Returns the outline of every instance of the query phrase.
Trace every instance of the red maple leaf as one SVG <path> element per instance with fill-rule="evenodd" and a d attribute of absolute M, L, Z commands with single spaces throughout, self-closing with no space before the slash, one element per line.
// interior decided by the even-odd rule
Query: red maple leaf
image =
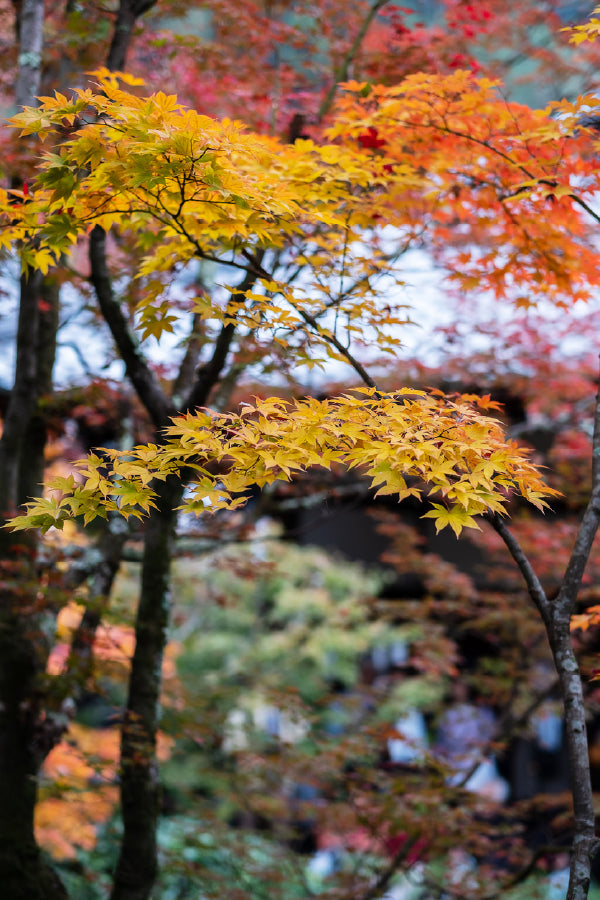
<path fill-rule="evenodd" d="M 378 149 L 385 146 L 386 141 L 378 137 L 378 130 L 373 126 L 368 126 L 367 131 L 358 136 L 358 141 L 363 149 Z"/>

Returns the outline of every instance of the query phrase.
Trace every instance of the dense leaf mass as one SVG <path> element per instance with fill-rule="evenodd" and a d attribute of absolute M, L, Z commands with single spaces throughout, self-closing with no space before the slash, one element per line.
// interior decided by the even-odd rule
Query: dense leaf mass
<path fill-rule="evenodd" d="M 174 329 L 168 287 L 174 268 L 196 257 L 250 272 L 253 286 L 198 296 L 192 307 L 203 322 L 237 328 L 265 346 L 293 344 L 298 331 L 309 335 L 296 360 L 317 366 L 327 358 L 347 360 L 364 374 L 348 348 L 369 343 L 392 353 L 406 318 L 405 305 L 380 299 L 379 280 L 391 274 L 395 257 L 411 246 L 428 245 L 462 290 L 486 289 L 525 308 L 544 298 L 561 307 L 587 298 L 600 281 L 599 257 L 588 232 L 598 177 L 593 161 L 595 141 L 578 123 L 596 100 L 590 96 L 540 112 L 504 101 L 493 82 L 460 70 L 448 75 L 413 75 L 392 88 L 349 82 L 323 145 L 304 138 L 290 144 L 246 132 L 241 124 L 200 115 L 160 92 L 146 98 L 124 91 L 119 81 L 135 85 L 136 79 L 98 70 L 100 92 L 78 89 L 70 100 L 58 93 L 12 119 L 24 135 L 35 134 L 56 144 L 44 157 L 37 180 L 26 192 L 3 192 L 2 244 L 24 241 L 23 263 L 45 270 L 95 225 L 130 233 L 143 257 L 138 276 L 143 286 L 137 309 L 142 339 Z M 500 427 L 467 407 L 429 397 L 384 396 L 373 390 L 367 395 L 324 402 L 305 400 L 288 406 L 270 400 L 231 419 L 198 412 L 172 425 L 166 446 L 136 450 L 131 459 L 112 457 L 112 476 L 103 474 L 108 456 L 92 457 L 82 469 L 83 484 L 67 484 L 64 496 L 36 504 L 15 524 L 48 527 L 71 515 L 96 516 L 117 508 L 125 515 L 147 512 L 152 502 L 151 479 L 185 467 L 198 470 L 193 505 L 196 511 L 243 503 L 243 491 L 316 465 L 360 466 L 382 493 L 416 494 L 413 478 L 442 495 L 427 515 L 459 532 L 476 514 L 503 510 L 503 492 L 516 491 L 535 503 L 552 494 L 520 450 L 503 439 Z M 380 225 L 393 225 L 395 249 L 383 248 Z M 285 274 L 260 264 L 266 250 L 274 253 Z M 203 470 L 204 459 L 220 463 L 218 476 Z"/>
<path fill-rule="evenodd" d="M 345 466 L 365 473 L 378 494 L 394 494 L 400 499 L 421 495 L 424 484 L 430 496 L 441 498 L 425 516 L 434 518 L 438 529 L 450 525 L 458 537 L 463 527 L 477 527 L 473 515 L 503 512 L 508 498 L 516 492 L 540 508 L 557 492 L 545 485 L 526 451 L 507 441 L 500 424 L 465 401 L 452 402 L 408 388 L 405 392 L 381 395 L 371 388 L 330 400 L 305 399 L 291 403 L 275 398 L 244 405 L 240 414 L 219 414 L 202 410 L 174 419 L 163 444 L 138 447 L 124 453 L 108 449 L 77 464 L 79 477 L 57 478 L 47 484 L 52 496 L 29 504 L 27 515 L 12 520 L 13 528 L 62 526 L 66 519 L 82 515 L 86 522 L 115 510 L 125 516 L 147 514 L 155 496 L 150 480 L 176 474 L 192 481 L 192 488 L 183 508 L 198 513 L 243 505 L 251 488 L 289 479 L 311 467 Z"/>

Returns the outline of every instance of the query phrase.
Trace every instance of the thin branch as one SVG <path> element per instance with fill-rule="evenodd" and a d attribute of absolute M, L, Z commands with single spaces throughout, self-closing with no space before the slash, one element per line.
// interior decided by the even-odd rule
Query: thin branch
<path fill-rule="evenodd" d="M 196 378 L 184 403 L 184 408 L 193 409 L 206 405 L 211 391 L 217 382 L 225 366 L 227 358 L 233 339 L 236 327 L 234 323 L 228 323 L 223 325 L 220 333 L 215 343 L 211 359 L 197 370 Z M 255 284 L 258 277 L 269 277 L 261 265 L 265 252 L 264 250 L 259 250 L 254 257 L 247 255 L 253 269 L 247 271 L 245 276 L 232 297 L 230 302 L 235 305 Z"/>
<path fill-rule="evenodd" d="M 353 42 L 342 61 L 335 72 L 333 82 L 321 104 L 317 113 L 317 121 L 320 122 L 329 111 L 331 107 L 340 82 L 343 82 L 347 80 L 350 68 L 361 46 L 365 36 L 371 24 L 378 13 L 386 4 L 389 0 L 377 0 L 370 8 Z"/>
<path fill-rule="evenodd" d="M 509 530 L 504 521 L 499 515 L 490 513 L 484 517 L 499 535 L 502 539 L 522 574 L 525 581 L 531 598 L 539 612 L 547 629 L 551 630 L 551 617 L 549 601 L 541 583 L 529 560 L 514 534 Z"/>
<path fill-rule="evenodd" d="M 364 893 L 360 896 L 359 900 L 376 900 L 385 891 L 400 865 L 407 857 L 420 838 L 416 837 L 402 843 L 400 848 L 394 855 L 388 864 Z"/>
<path fill-rule="evenodd" d="M 592 489 L 589 501 L 583 516 L 560 590 L 553 604 L 555 608 L 554 616 L 559 616 L 563 620 L 568 620 L 573 612 L 582 578 L 585 570 L 600 521 L 600 381 L 595 406 L 592 446 Z"/>
<path fill-rule="evenodd" d="M 175 406 L 180 406 L 180 399 L 192 383 L 198 362 L 199 356 L 203 341 L 202 318 L 198 313 L 193 315 L 189 336 L 186 341 L 185 351 L 179 366 L 178 372 L 173 384 L 171 395 Z"/>
<path fill-rule="evenodd" d="M 73 352 L 86 375 L 91 379 L 93 378 L 95 373 L 89 365 L 84 353 L 79 345 L 72 341 L 61 342 L 59 344 L 60 349 L 68 349 Z"/>
<path fill-rule="evenodd" d="M 581 206 L 597 223 L 600 223 L 600 215 L 594 212 L 588 204 L 575 194 L 568 194 L 569 199 Z"/>
<path fill-rule="evenodd" d="M 477 138 L 472 135 L 444 126 L 434 124 L 427 126 L 421 124 L 420 127 L 429 127 L 473 143 L 479 144 L 489 150 L 509 164 L 516 167 L 530 180 L 535 180 L 538 184 L 556 188 L 556 182 L 548 178 L 538 178 L 521 163 L 515 160 L 508 154 L 491 144 L 489 140 Z M 584 200 L 574 193 L 570 193 L 566 195 L 572 202 L 577 204 L 587 212 L 596 222 L 600 224 L 600 214 L 596 213 Z M 516 191 L 498 198 L 502 201 L 518 196 L 525 188 L 517 187 Z M 406 126 L 410 127 L 411 123 L 407 121 Z"/>
<path fill-rule="evenodd" d="M 296 305 L 290 303 L 306 323 L 311 326 L 315 333 L 325 341 L 333 346 L 357 373 L 365 384 L 369 387 L 377 389 L 377 385 L 362 365 L 338 339 L 331 332 L 323 332 L 318 323 L 315 317 Z M 270 276 L 257 261 L 252 259 L 247 251 L 243 249 L 242 254 L 250 262 L 250 268 L 255 272 L 257 276 L 266 280 L 270 280 Z"/>
<path fill-rule="evenodd" d="M 361 379 L 368 387 L 377 389 L 376 383 L 371 377 L 363 366 L 353 355 L 348 348 L 343 345 L 334 334 L 327 332 L 323 332 L 315 318 L 307 312 L 299 307 L 295 306 L 296 310 L 304 320 L 308 324 L 312 327 L 315 332 L 328 343 L 332 345 L 357 373 Z"/>
<path fill-rule="evenodd" d="M 90 234 L 89 252 L 91 268 L 91 279 L 102 314 L 109 327 L 120 355 L 125 364 L 128 375 L 140 399 L 157 428 L 164 427 L 176 411 L 163 391 L 143 355 L 117 300 L 115 299 L 106 258 L 106 232 L 99 226 L 95 226 Z"/>
<path fill-rule="evenodd" d="M 221 372 L 224 368 L 235 332 L 235 324 L 228 323 L 223 325 L 219 334 L 214 344 L 213 353 L 209 361 L 198 369 L 195 380 L 183 404 L 183 408 L 192 410 L 206 405 L 211 391 L 218 380 Z"/>

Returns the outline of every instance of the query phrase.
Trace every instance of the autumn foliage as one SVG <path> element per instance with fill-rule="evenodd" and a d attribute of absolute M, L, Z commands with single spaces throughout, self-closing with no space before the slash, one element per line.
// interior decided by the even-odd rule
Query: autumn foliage
<path fill-rule="evenodd" d="M 291 145 L 248 133 L 237 123 L 220 123 L 179 106 L 175 98 L 160 94 L 145 99 L 122 91 L 114 74 L 98 72 L 102 94 L 79 89 L 71 101 L 59 94 L 13 119 L 23 134 L 60 135 L 67 125 L 73 132 L 46 153 L 40 174 L 20 205 L 6 192 L 2 242 L 24 241 L 23 262 L 45 269 L 94 225 L 129 232 L 143 257 L 138 272 L 145 288 L 136 308 L 142 338 L 172 330 L 177 318 L 166 293 L 172 267 L 194 258 L 218 260 L 224 267 L 254 271 L 256 286 L 247 291 L 229 287 L 230 296 L 190 298 L 188 307 L 212 328 L 235 326 L 250 335 L 263 354 L 275 353 L 302 332 L 295 359 L 313 365 L 328 357 L 360 366 L 347 348 L 370 342 L 391 353 L 406 317 L 403 303 L 382 301 L 379 286 L 399 253 L 424 241 L 462 290 L 486 289 L 518 306 L 531 306 L 543 299 L 561 307 L 590 296 L 598 281 L 598 257 L 588 235 L 598 175 L 594 163 L 594 135 L 579 124 L 593 97 L 539 112 L 504 102 L 493 83 L 460 71 L 448 76 L 416 75 L 389 89 L 348 82 L 324 144 L 302 139 Z M 238 422 L 195 416 L 173 426 L 165 447 L 140 449 L 137 482 L 133 462 L 115 460 L 114 481 L 99 473 L 107 458 L 90 459 L 83 486 L 61 483 L 66 495 L 32 506 L 20 525 L 55 524 L 65 512 L 89 517 L 112 508 L 128 515 L 148 508 L 152 496 L 148 482 L 186 464 L 199 472 L 195 509 L 224 505 L 227 495 L 312 465 L 361 464 L 381 490 L 409 495 L 405 477 L 417 477 L 442 494 L 434 513 L 440 526 L 450 524 L 458 534 L 474 513 L 501 511 L 503 505 L 495 490 L 516 489 L 534 502 L 551 493 L 513 447 L 505 446 L 493 421 L 436 399 L 380 395 L 372 389 L 369 400 L 304 401 L 289 410 L 273 401 L 256 409 L 260 436 L 251 431 L 249 409 Z M 227 460 L 228 474 L 211 475 L 190 460 L 199 454 L 209 460 Z M 386 250 L 378 224 L 394 227 L 396 249 Z M 328 420 L 341 446 L 325 442 Z M 304 273 L 298 284 L 285 276 L 294 266 Z"/>
<path fill-rule="evenodd" d="M 426 251 L 467 319 L 477 296 L 513 317 L 504 337 L 514 344 L 525 382 L 536 350 L 524 351 L 520 334 L 531 312 L 569 313 L 594 299 L 600 283 L 600 259 L 595 233 L 600 172 L 595 90 L 537 109 L 505 99 L 493 43 L 513 25 L 492 0 L 479 5 L 447 0 L 436 24 L 421 24 L 409 10 L 383 3 L 253 4 L 209 0 L 212 28 L 202 38 L 153 32 L 134 54 L 147 80 L 90 63 L 91 72 L 11 117 L 14 146 L 36 147 L 37 158 L 0 190 L 0 251 L 21 257 L 23 291 L 60 271 L 96 300 L 146 417 L 144 436 L 122 448 L 97 448 L 47 485 L 46 495 L 23 505 L 9 523 L 13 542 L 77 521 L 104 526 L 97 546 L 110 545 L 114 571 L 131 523 L 145 530 L 136 630 L 109 626 L 130 644 L 129 693 L 121 718 L 121 801 L 125 829 L 112 900 L 129 900 L 129 885 L 139 876 L 138 897 L 147 898 L 156 876 L 156 828 L 160 802 L 156 763 L 161 667 L 169 621 L 169 571 L 177 514 L 183 511 L 246 531 L 238 518 L 251 497 L 284 494 L 304 477 L 356 477 L 372 495 L 406 502 L 439 531 L 476 529 L 476 547 L 488 554 L 490 584 L 499 571 L 511 591 L 481 590 L 431 553 L 415 564 L 418 540 L 412 530 L 383 521 L 393 539 L 386 559 L 402 576 L 407 555 L 418 569 L 425 599 L 355 611 L 318 599 L 340 618 L 332 651 L 356 668 L 357 640 L 342 618 L 376 633 L 376 615 L 411 634 L 410 665 L 420 674 L 451 680 L 458 672 L 460 632 L 474 634 L 495 647 L 517 635 L 504 660 L 481 663 L 480 687 L 507 704 L 534 704 L 525 657 L 548 662 L 539 646 L 548 636 L 560 685 L 573 773 L 575 832 L 569 900 L 584 900 L 596 842 L 581 680 L 568 629 L 581 583 L 590 605 L 596 600 L 584 573 L 600 515 L 600 412 L 596 412 L 590 477 L 590 442 L 579 433 L 589 410 L 562 433 L 545 462 L 556 464 L 551 475 L 541 467 L 542 454 L 509 436 L 501 405 L 449 366 L 445 378 L 403 380 L 398 352 L 411 317 L 404 262 L 411 250 Z M 447 783 L 448 774 L 434 757 L 401 774 L 374 763 L 383 742 L 401 738 L 396 725 L 364 724 L 375 702 L 391 700 L 375 683 L 371 696 L 334 698 L 360 726 L 334 741 L 319 733 L 311 752 L 319 761 L 328 801 L 318 812 L 324 842 L 344 839 L 380 875 L 362 882 L 366 898 L 385 891 L 396 869 L 448 855 L 469 828 L 476 860 L 485 860 L 495 832 L 473 833 L 473 821 L 488 821 L 490 807 Z M 285 789 L 306 777 L 305 748 L 283 740 L 273 758 L 231 738 L 231 721 L 220 706 L 219 672 L 211 671 L 203 703 L 222 726 L 185 725 L 205 755 L 252 786 L 257 813 L 285 833 Z M 38 830 L 58 854 L 94 844 L 88 821 L 106 820 L 114 799 L 115 737 L 96 749 L 103 790 L 91 792 L 87 731 L 71 727 L 69 744 L 59 745 L 65 716 L 45 744 L 48 781 L 69 767 L 80 792 L 70 834 L 59 836 L 51 829 L 62 802 L 50 786 L 38 807 Z M 90 600 L 69 646 L 36 658 L 49 697 L 61 714 L 76 640 L 87 661 L 108 656 L 101 639 L 113 574 Z M 304 605 L 287 619 L 275 602 L 253 611 L 252 629 L 273 614 L 266 640 L 277 663 L 285 652 L 317 655 Z M 297 373 L 332 366 L 344 365 L 359 385 L 321 394 Z M 73 66 L 77 47 L 92 60 L 98 9 L 87 20 L 68 4 L 77 31 L 65 57 Z M 176 379 L 150 364 L 148 349 L 167 336 L 177 336 L 181 367 Z M 570 38 L 584 60 L 595 59 L 598 19 L 555 38 L 562 47 Z M 581 523 L 563 522 L 545 542 L 539 540 L 541 512 L 562 504 L 582 513 Z M 296 713 L 297 737 L 319 716 L 304 697 L 283 690 L 277 701 Z M 51 720 L 34 696 L 11 720 L 20 735 L 23 709 L 31 712 L 30 736 Z M 501 858 L 526 873 L 537 860 L 517 837 Z M 574 620 L 583 649 L 597 613 L 593 606 Z M 53 65 L 59 65 L 60 28 L 54 14 L 48 27 Z M 183 100 L 152 87 L 174 72 Z M 463 364 L 467 352 L 450 325 L 445 335 Z M 583 401 L 596 375 L 587 370 L 576 387 Z M 236 690 L 251 683 L 250 665 L 227 685 Z M 523 607 L 530 597 L 540 616 L 510 609 L 506 596 Z M 34 293 L 36 316 L 53 310 L 43 294 Z M 523 506 L 530 512 L 510 532 L 505 521 Z M 546 387 L 560 384 L 560 374 L 546 361 Z M 260 383 L 254 397 L 239 387 L 245 376 Z M 561 498 L 576 469 L 577 497 Z M 511 812 L 498 830 L 518 834 Z M 154 4 L 137 1 L 131 23 Z M 224 628 L 214 646 L 230 646 Z M 473 891 L 484 888 L 487 862 Z M 29 609 L 42 607 L 35 587 Z M 535 9 L 518 13 L 531 26 Z M 548 390 L 534 401 L 543 413 Z M 514 562 L 518 580 L 504 574 Z"/>

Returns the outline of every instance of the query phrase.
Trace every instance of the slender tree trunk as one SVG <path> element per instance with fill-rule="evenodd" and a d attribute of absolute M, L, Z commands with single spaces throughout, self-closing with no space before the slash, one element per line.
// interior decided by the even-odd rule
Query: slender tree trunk
<path fill-rule="evenodd" d="M 122 729 L 121 748 L 121 793 L 124 833 L 111 900 L 147 900 L 157 875 L 156 831 L 160 809 L 158 770 L 156 755 L 156 737 L 159 720 L 162 657 L 167 637 L 170 600 L 170 575 L 176 514 L 173 510 L 181 501 L 182 485 L 174 479 L 152 485 L 158 494 L 157 506 L 147 521 L 142 569 L 141 591 L 135 626 L 136 646 L 131 669 L 128 700 Z"/>
<path fill-rule="evenodd" d="M 569 754 L 570 783 L 573 796 L 574 822 L 574 832 L 571 855 L 570 876 L 567 900 L 585 900 L 588 896 L 591 874 L 591 863 L 600 843 L 595 834 L 595 818 L 591 780 L 583 690 L 580 672 L 572 645 L 568 620 L 555 623 L 551 640 L 553 654 L 559 678 L 564 709 L 566 738 Z"/>
<path fill-rule="evenodd" d="M 36 843 L 33 824 L 39 766 L 57 737 L 56 724 L 43 710 L 43 677 L 49 650 L 48 625 L 53 623 L 54 612 L 45 608 L 44 597 L 37 582 L 35 562 L 36 542 L 34 535 L 18 536 L 3 530 L 0 540 L 0 567 L 2 587 L 0 594 L 0 883 L 3 896 L 14 900 L 64 900 L 66 893 L 57 876 L 44 860 Z M 40 397 L 50 390 L 55 349 L 58 291 L 55 285 L 43 282 L 40 272 L 22 278 L 15 381 L 6 415 L 0 449 L 0 487 L 1 509 L 4 516 L 37 491 L 43 477 L 45 426 L 37 405 Z"/>
<path fill-rule="evenodd" d="M 498 515 L 487 518 L 503 540 L 521 572 L 533 601 L 544 623 L 560 685 L 564 713 L 573 803 L 574 823 L 568 892 L 566 900 L 587 900 L 590 885 L 592 860 L 600 848 L 600 840 L 596 835 L 596 827 L 591 778 L 582 679 L 571 641 L 570 624 L 581 583 L 600 524 L 600 386 L 596 398 L 593 436 L 592 491 L 578 530 L 575 542 L 558 594 L 553 600 L 549 600 L 538 577 L 518 542 Z"/>
<path fill-rule="evenodd" d="M 35 571 L 36 538 L 31 534 L 19 537 L 2 530 L 0 537 L 0 786 L 0 894 L 8 900 L 65 900 L 67 895 L 59 879 L 44 860 L 34 837 L 34 815 L 39 767 L 57 733 L 51 718 L 44 715 L 42 680 L 49 650 L 48 615 Z M 51 281 L 45 282 L 38 271 L 22 276 L 16 346 L 15 376 L 4 421 L 0 449 L 0 517 L 5 518 L 38 489 L 43 477 L 45 426 L 38 406 L 41 396 L 51 390 L 58 308 L 58 289 Z M 39 91 L 44 9 L 43 0 L 23 0 L 18 16 L 19 66 L 15 88 L 16 105 L 34 105 Z"/>
<path fill-rule="evenodd" d="M 169 619 L 170 575 L 176 515 L 173 511 L 182 498 L 181 483 L 168 481 L 153 485 L 158 495 L 158 508 L 150 513 L 146 527 L 140 597 L 136 621 L 136 642 L 121 741 L 121 801 L 124 832 L 111 900 L 145 900 L 149 897 L 157 875 L 157 854 L 156 833 L 160 804 L 156 747 L 161 681 L 161 667 Z M 128 376 L 158 431 L 168 423 L 169 416 L 176 411 L 170 398 L 165 395 L 143 357 L 113 292 L 106 259 L 106 234 L 97 226 L 92 232 L 90 242 L 91 277 L 100 308 L 126 366 Z M 227 325 L 215 345 L 212 359 L 195 375 L 193 383 L 186 385 L 186 376 L 195 370 L 193 351 L 184 361 L 176 390 L 189 393 L 182 405 L 192 407 L 206 402 L 224 367 L 234 331 L 233 326 Z M 121 0 L 107 66 L 114 70 L 123 68 L 137 17 L 154 5 L 154 0 Z M 256 279 L 256 274 L 249 275 L 242 289 L 248 289 Z"/>
<path fill-rule="evenodd" d="M 3 424 L 3 431 L 0 440 L 0 511 L 4 517 L 14 513 L 20 501 L 18 494 L 19 474 L 21 467 L 21 454 L 24 448 L 26 435 L 37 404 L 37 350 L 42 280 L 41 272 L 34 272 L 21 277 L 20 305 L 17 332 L 15 378 Z M 5 532 L 0 538 L 5 544 L 13 539 Z"/>
<path fill-rule="evenodd" d="M 39 92 L 41 69 L 41 59 L 43 40 L 44 0 L 23 0 L 17 20 L 17 33 L 19 44 L 18 72 L 15 88 L 15 102 L 18 107 L 35 104 Z"/>
<path fill-rule="evenodd" d="M 4 532 L 0 565 L 4 589 L 0 595 L 0 882 L 4 896 L 26 900 L 61 900 L 67 896 L 57 876 L 43 859 L 35 840 L 33 822 L 39 766 L 59 734 L 51 716 L 44 715 L 42 682 L 50 645 L 47 625 L 53 623 L 54 611 L 46 609 L 36 576 L 34 556 L 36 548 L 33 535 L 19 536 Z M 9 510 L 37 491 L 43 479 L 44 453 L 46 429 L 36 401 L 51 388 L 58 309 L 58 289 L 51 281 L 44 282 L 39 273 L 34 273 L 22 282 L 16 377 L 7 412 L 1 458 L 0 481 L 4 512 Z"/>
<path fill-rule="evenodd" d="M 570 631 L 570 619 L 574 612 L 581 583 L 600 524 L 600 389 L 599 385 L 595 407 L 592 461 L 592 491 L 578 530 L 574 545 L 558 595 L 551 603 L 552 621 L 550 640 L 555 664 L 560 681 L 564 708 L 574 814 L 574 830 L 567 900 L 586 900 L 589 890 L 592 860 L 600 846 L 596 832 L 582 682 L 579 668 L 572 646 Z"/>
<path fill-rule="evenodd" d="M 111 900 L 148 900 L 157 873 L 156 831 L 159 811 L 158 768 L 156 758 L 156 736 L 160 698 L 161 667 L 169 618 L 170 594 L 170 574 L 176 518 L 175 508 L 182 500 L 185 478 L 154 483 L 158 508 L 151 511 L 146 527 L 140 598 L 136 622 L 136 647 L 132 664 L 127 708 L 123 725 L 121 747 L 121 796 L 124 834 Z M 161 440 L 161 430 L 175 410 L 171 400 L 164 395 L 150 368 L 134 346 L 127 322 L 114 297 L 106 265 L 104 236 L 96 228 L 92 233 L 90 244 L 92 276 L 101 308 L 127 367 L 128 375 L 157 428 L 157 441 Z M 180 376 L 174 383 L 180 389 L 187 388 L 187 395 L 182 402 L 182 410 L 205 405 L 224 370 L 236 327 L 229 323 L 223 326 L 215 342 L 211 358 L 196 371 L 187 353 L 182 362 Z M 251 290 L 259 273 L 251 269 L 240 284 L 240 291 Z M 193 382 L 187 385 L 182 384 L 184 371 L 193 372 Z M 259 250 L 255 261 L 258 268 L 265 254 Z M 188 350 L 195 354 L 193 344 Z"/>
<path fill-rule="evenodd" d="M 29 418 L 19 454 L 18 495 L 20 503 L 40 493 L 44 478 L 45 462 L 44 454 L 47 441 L 46 418 L 40 406 L 40 401 L 53 390 L 53 371 L 56 353 L 56 343 L 59 320 L 59 286 L 56 278 L 50 275 L 42 279 L 39 289 L 37 316 L 36 367 L 35 384 L 32 392 L 36 402 Z"/>

